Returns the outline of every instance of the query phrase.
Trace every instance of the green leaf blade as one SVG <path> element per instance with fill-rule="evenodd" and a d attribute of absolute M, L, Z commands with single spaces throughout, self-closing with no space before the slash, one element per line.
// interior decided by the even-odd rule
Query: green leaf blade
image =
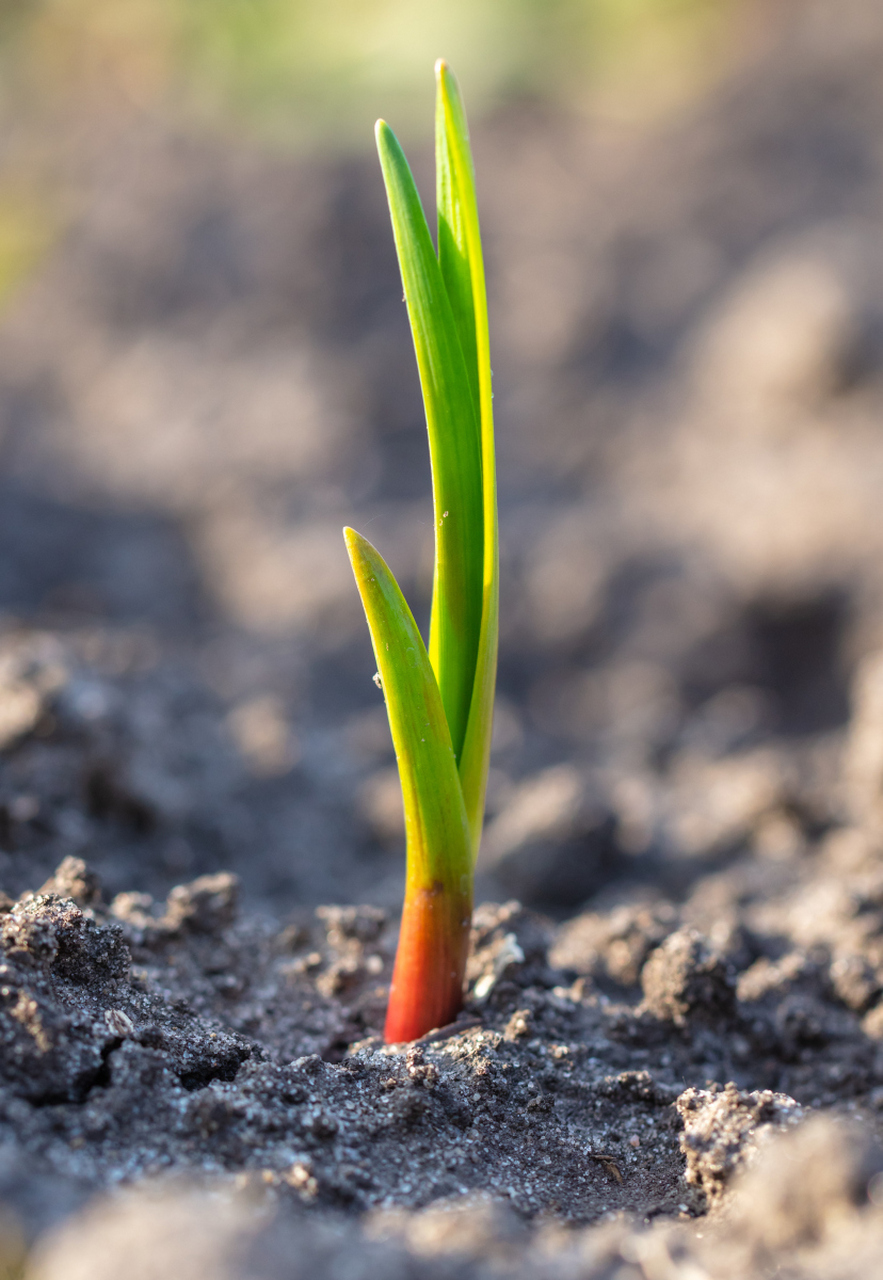
<path fill-rule="evenodd" d="M 391 571 L 373 545 L 349 527 L 343 533 L 367 620 L 387 708 L 402 787 L 407 839 L 408 894 L 440 884 L 457 898 L 469 893 L 472 874 L 470 834 L 448 724 L 435 676 L 416 623 Z"/>
<path fill-rule="evenodd" d="M 378 122 L 376 134 L 424 399 L 431 459 L 436 539 L 436 554 L 429 656 L 436 675 L 456 757 L 460 757 L 466 739 L 481 633 L 484 585 L 484 529 L 486 521 L 482 483 L 482 455 L 475 389 L 478 380 L 470 377 L 450 299 L 410 169 L 394 134 L 382 120 Z"/>
<path fill-rule="evenodd" d="M 482 594 L 481 619 L 470 709 L 463 749 L 459 756 L 459 771 L 476 858 L 482 829 L 491 743 L 499 629 L 499 559 L 492 379 L 485 277 L 472 158 L 465 112 L 456 79 L 442 59 L 436 65 L 437 87 L 436 148 L 437 154 L 440 228 L 439 245 L 442 268 L 457 313 L 471 311 L 471 319 L 462 323 L 461 341 L 466 349 L 474 342 L 475 375 L 471 385 L 477 386 L 481 464 L 482 506 Z M 465 298 L 467 287 L 471 292 L 471 308 Z M 442 221 L 448 230 L 442 234 Z"/>
<path fill-rule="evenodd" d="M 480 407 L 473 285 L 464 218 L 464 198 L 452 147 L 451 122 L 445 94 L 441 87 L 441 68 L 445 64 L 439 63 L 436 68 L 439 84 L 436 105 L 435 147 L 438 257 L 442 275 L 450 302 L 466 365 L 475 406 L 476 425 L 480 420 Z"/>

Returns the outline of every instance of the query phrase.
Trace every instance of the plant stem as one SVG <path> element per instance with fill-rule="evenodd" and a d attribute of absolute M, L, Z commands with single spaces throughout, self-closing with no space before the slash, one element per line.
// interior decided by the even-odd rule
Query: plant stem
<path fill-rule="evenodd" d="M 412 887 L 409 876 L 384 1032 L 387 1044 L 413 1040 L 433 1029 L 454 1021 L 463 1004 L 463 985 L 469 944 L 472 903 L 471 883 L 462 892 L 449 890 L 439 881 L 428 887 L 419 884 Z"/>

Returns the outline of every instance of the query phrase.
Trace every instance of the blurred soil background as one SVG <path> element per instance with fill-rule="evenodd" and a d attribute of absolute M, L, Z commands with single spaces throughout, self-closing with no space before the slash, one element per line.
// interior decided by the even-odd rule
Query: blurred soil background
<path fill-rule="evenodd" d="M 422 407 L 370 126 L 382 112 L 406 144 L 428 205 L 432 198 L 432 59 L 444 53 L 460 77 L 472 123 L 488 267 L 499 449 L 503 593 L 498 715 L 478 898 L 516 898 L 562 922 L 557 963 L 633 989 L 647 956 L 683 917 L 732 958 L 751 931 L 824 955 L 826 981 L 873 1041 L 883 1036 L 883 955 L 879 935 L 883 802 L 883 9 L 877 0 L 491 0 L 450 3 L 249 0 L 5 0 L 0 9 L 0 884 L 11 897 L 41 885 L 67 854 L 87 858 L 108 891 L 156 894 L 206 873 L 236 872 L 248 910 L 290 924 L 327 902 L 397 909 L 404 880 L 402 815 L 388 729 L 340 527 L 351 523 L 380 547 L 425 622 L 431 569 L 432 519 Z"/>
<path fill-rule="evenodd" d="M 370 127 L 381 108 L 406 140 L 431 203 L 432 57 L 443 47 L 463 80 L 473 120 L 489 266 L 497 395 L 504 577 L 500 696 L 487 870 L 501 869 L 505 890 L 569 910 L 647 857 L 693 862 L 743 830 L 694 830 L 686 848 L 663 812 L 671 781 L 700 792 L 721 753 L 771 743 L 777 759 L 798 738 L 843 730 L 850 663 L 871 641 L 877 557 L 874 461 L 876 263 L 876 41 L 883 31 L 866 5 L 833 20 L 831 6 L 659 3 L 480 4 L 422 13 L 402 2 L 314 9 L 293 4 L 54 3 L 8 5 L 0 228 L 4 312 L 0 332 L 0 596 L 10 685 L 32 659 L 50 666 L 50 689 L 8 713 L 7 746 L 31 732 L 48 698 L 87 724 L 88 747 L 46 724 L 3 770 L 3 870 L 15 892 L 79 842 L 114 888 L 165 887 L 184 876 L 233 867 L 251 895 L 275 906 L 345 900 L 395 904 L 401 891 L 403 846 L 396 777 L 367 636 L 339 533 L 350 522 L 379 544 L 425 619 L 431 560 L 429 477 L 419 392 Z M 525 821 L 548 828 L 548 858 L 510 848 Z"/>
<path fill-rule="evenodd" d="M 858 665 L 879 644 L 883 601 L 878 512 L 883 295 L 880 133 L 883 17 L 877 4 L 587 0 L 417 8 L 407 3 L 307 5 L 47 0 L 4 7 L 3 179 L 0 183 L 0 600 L 6 685 L 0 870 L 15 893 L 71 852 L 87 852 L 112 888 L 166 889 L 181 877 L 234 868 L 251 898 L 279 909 L 331 900 L 396 904 L 403 876 L 400 805 L 385 716 L 339 530 L 350 522 L 379 545 L 425 619 L 432 553 L 429 479 L 419 394 L 370 126 L 381 107 L 411 148 L 416 172 L 431 203 L 431 58 L 443 47 L 463 79 L 472 117 L 488 256 L 497 395 L 503 559 L 500 695 L 482 888 L 567 913 L 614 881 L 661 882 L 678 892 L 716 861 L 757 842 L 787 860 L 875 787 L 863 773 L 848 797 L 834 784 Z"/>

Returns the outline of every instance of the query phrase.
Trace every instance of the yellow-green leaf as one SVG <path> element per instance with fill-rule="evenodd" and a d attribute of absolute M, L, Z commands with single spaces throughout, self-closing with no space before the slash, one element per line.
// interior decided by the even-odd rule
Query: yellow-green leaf
<path fill-rule="evenodd" d="M 471 841 L 449 729 L 435 677 L 416 623 L 391 571 L 373 545 L 349 527 L 343 533 L 367 619 L 383 690 L 401 779 L 406 826 L 409 891 L 439 884 L 461 896 L 468 894 L 472 875 Z"/>

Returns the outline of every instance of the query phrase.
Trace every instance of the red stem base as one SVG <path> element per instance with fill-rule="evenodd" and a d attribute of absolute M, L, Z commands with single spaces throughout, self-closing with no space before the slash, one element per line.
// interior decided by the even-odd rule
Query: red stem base
<path fill-rule="evenodd" d="M 471 897 L 446 891 L 440 881 L 433 886 L 409 891 L 406 896 L 384 1032 L 385 1042 L 392 1043 L 411 1041 L 454 1020 L 462 1007 L 464 978 L 468 950 L 472 908 Z"/>

